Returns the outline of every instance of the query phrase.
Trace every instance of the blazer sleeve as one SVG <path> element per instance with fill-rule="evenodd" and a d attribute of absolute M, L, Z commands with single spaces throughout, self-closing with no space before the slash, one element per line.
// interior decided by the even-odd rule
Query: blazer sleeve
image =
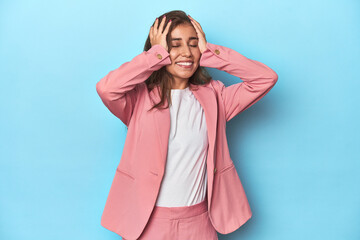
<path fill-rule="evenodd" d="M 217 80 L 214 81 L 216 87 L 221 94 L 225 109 L 226 121 L 228 121 L 254 104 L 270 91 L 277 81 L 278 77 L 275 71 L 274 71 L 263 63 L 247 58 L 234 50 L 223 46 L 217 45 L 207 42 L 207 49 L 202 54 L 200 61 L 200 66 L 215 68 L 226 72 L 239 78 L 244 81 L 226 87 L 221 81 Z"/>
<path fill-rule="evenodd" d="M 171 63 L 168 51 L 164 47 L 159 44 L 155 44 L 148 51 L 144 51 L 140 54 L 134 57 L 131 61 L 123 63 L 121 66 L 116 69 L 111 71 L 96 84 L 96 90 L 102 101 L 107 108 L 127 126 L 129 124 L 139 92 L 138 85 L 146 80 L 154 71 L 158 70 L 162 67 Z"/>

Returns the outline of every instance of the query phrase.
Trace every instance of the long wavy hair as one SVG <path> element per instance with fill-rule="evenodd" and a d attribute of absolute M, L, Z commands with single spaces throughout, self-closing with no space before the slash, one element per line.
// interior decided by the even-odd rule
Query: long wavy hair
<path fill-rule="evenodd" d="M 166 70 L 166 66 L 164 66 L 158 70 L 153 72 L 150 76 L 145 82 L 149 91 L 151 91 L 157 84 L 160 88 L 160 92 L 159 92 L 161 100 L 157 103 L 155 103 L 149 111 L 155 108 L 161 109 L 161 106 L 164 106 L 166 98 L 171 104 L 171 87 L 173 76 Z M 172 30 L 178 26 L 182 24 L 188 24 L 191 26 L 193 26 L 190 19 L 184 11 L 179 10 L 175 10 L 163 14 L 158 17 L 160 21 L 165 14 L 166 18 L 164 26 L 168 26 L 167 25 L 170 19 L 172 20 L 166 39 L 168 47 L 168 53 L 171 49 L 171 43 L 170 39 Z M 199 66 L 192 76 L 189 79 L 189 83 L 196 85 L 203 85 L 209 83 L 212 79 L 210 75 L 204 67 Z M 144 51 L 148 51 L 151 47 L 150 37 L 148 36 L 144 47 Z M 163 110 L 169 107 L 169 103 L 166 107 L 162 107 Z M 152 25 L 153 27 L 156 21 Z"/>

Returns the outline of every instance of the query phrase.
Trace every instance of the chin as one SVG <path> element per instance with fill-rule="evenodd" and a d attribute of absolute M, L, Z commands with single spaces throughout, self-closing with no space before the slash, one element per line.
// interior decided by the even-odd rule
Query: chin
<path fill-rule="evenodd" d="M 175 74 L 174 76 L 178 77 L 179 78 L 191 78 L 189 77 L 193 76 L 194 73 L 188 73 L 186 74 Z"/>

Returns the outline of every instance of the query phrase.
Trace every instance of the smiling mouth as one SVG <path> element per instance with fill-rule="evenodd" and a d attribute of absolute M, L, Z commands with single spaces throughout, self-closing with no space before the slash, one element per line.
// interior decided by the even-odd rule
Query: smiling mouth
<path fill-rule="evenodd" d="M 182 68 L 191 68 L 192 67 L 194 63 L 192 62 L 179 62 L 175 64 Z"/>

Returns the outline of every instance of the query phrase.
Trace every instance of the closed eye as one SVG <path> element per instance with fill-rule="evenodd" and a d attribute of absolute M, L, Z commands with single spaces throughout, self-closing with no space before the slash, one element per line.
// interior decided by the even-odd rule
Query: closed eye
<path fill-rule="evenodd" d="M 192 47 L 197 47 L 197 45 L 189 45 Z M 179 46 L 171 46 L 174 47 L 181 47 Z"/>

